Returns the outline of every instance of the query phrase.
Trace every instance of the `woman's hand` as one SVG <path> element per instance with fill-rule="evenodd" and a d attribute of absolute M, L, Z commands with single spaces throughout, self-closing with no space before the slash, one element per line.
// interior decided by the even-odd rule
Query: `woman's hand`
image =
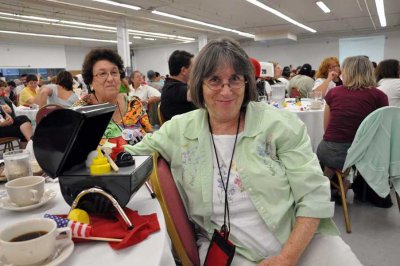
<path fill-rule="evenodd" d="M 330 71 L 328 74 L 328 78 L 326 79 L 331 80 L 333 80 L 337 78 L 338 77 L 338 73 L 335 71 Z"/>
<path fill-rule="evenodd" d="M 13 124 L 14 121 L 13 120 L 11 117 L 12 116 L 7 116 L 4 120 L 3 122 L 0 122 L 0 126 L 3 127 L 9 126 Z"/>
<path fill-rule="evenodd" d="M 262 261 L 257 265 L 260 266 L 294 266 L 295 264 L 296 263 L 292 262 L 287 258 L 286 258 L 280 254 L 279 255 L 271 257 Z"/>

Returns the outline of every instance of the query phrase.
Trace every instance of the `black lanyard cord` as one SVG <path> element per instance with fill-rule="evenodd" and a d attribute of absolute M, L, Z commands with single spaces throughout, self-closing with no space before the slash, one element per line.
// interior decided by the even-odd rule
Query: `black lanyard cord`
<path fill-rule="evenodd" d="M 228 193 L 228 188 L 231 169 L 234 155 L 238 136 L 240 125 L 240 113 L 239 116 L 236 134 L 230 162 L 228 170 L 227 179 L 226 184 L 224 183 L 222 174 L 215 143 L 214 140 L 212 132 L 212 128 L 210 122 L 210 118 L 208 115 L 209 130 L 210 132 L 216 159 L 223 189 L 225 193 L 224 204 L 224 223 L 222 227 L 221 226 L 221 230 L 224 234 L 225 239 L 228 239 L 229 234 L 230 230 L 230 218 L 229 214 Z M 228 218 L 228 226 L 226 223 L 226 218 Z"/>

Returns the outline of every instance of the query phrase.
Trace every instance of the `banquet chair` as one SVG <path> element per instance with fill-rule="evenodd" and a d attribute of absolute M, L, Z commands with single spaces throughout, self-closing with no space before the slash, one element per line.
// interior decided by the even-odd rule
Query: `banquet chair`
<path fill-rule="evenodd" d="M 349 216 L 347 202 L 346 193 L 344 185 L 345 179 L 348 174 L 349 174 L 350 170 L 351 169 L 347 169 L 347 170 L 343 172 L 342 170 L 338 169 L 334 169 L 327 167 L 325 167 L 325 171 L 327 170 L 336 174 L 337 178 L 337 182 L 334 181 L 333 178 L 330 178 L 330 182 L 332 186 L 336 188 L 340 194 L 340 198 L 341 200 L 344 218 L 345 222 L 346 230 L 347 233 L 351 233 L 352 229 L 351 228 L 351 224 Z"/>
<path fill-rule="evenodd" d="M 165 121 L 165 118 L 163 116 L 161 112 L 161 101 L 158 105 L 157 110 L 158 118 L 160 123 L 160 127 Z"/>
<path fill-rule="evenodd" d="M 364 179 L 368 185 L 379 197 L 384 198 L 390 195 L 390 190 L 394 189 L 398 206 L 400 212 L 400 200 L 399 196 L 400 190 L 400 122 L 400 107 L 388 106 L 376 110 L 367 116 L 360 125 L 353 142 L 347 153 L 346 160 L 344 164 L 344 169 L 354 166 Z"/>
<path fill-rule="evenodd" d="M 3 152 L 3 153 L 7 151 L 13 151 L 14 149 L 13 141 L 17 141 L 19 147 L 21 147 L 20 141 L 19 138 L 15 137 L 2 137 L 4 138 L 0 138 L 0 145 L 4 145 Z"/>
<path fill-rule="evenodd" d="M 193 226 L 189 220 L 186 211 L 170 170 L 168 163 L 161 157 L 154 156 L 153 165 L 153 172 L 150 178 L 154 191 L 162 209 L 166 222 L 167 230 L 172 242 L 176 260 L 184 266 L 194 265 L 195 266 L 200 265 L 200 262 L 197 248 L 195 235 Z"/>
<path fill-rule="evenodd" d="M 64 107 L 60 105 L 56 104 L 48 104 L 43 106 L 38 110 L 38 111 L 36 115 L 36 124 L 38 125 L 42 119 L 44 117 L 50 113 L 55 110 L 62 109 L 64 109 Z"/>

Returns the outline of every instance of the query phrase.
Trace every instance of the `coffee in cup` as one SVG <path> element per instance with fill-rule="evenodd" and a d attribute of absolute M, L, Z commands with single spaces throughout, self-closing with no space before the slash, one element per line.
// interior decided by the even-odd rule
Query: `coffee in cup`
<path fill-rule="evenodd" d="M 40 176 L 28 176 L 12 180 L 6 183 L 5 187 L 9 197 L 10 201 L 15 204 L 22 207 L 38 203 L 43 196 L 44 192 L 44 188 L 45 178 Z"/>
<path fill-rule="evenodd" d="M 41 264 L 47 259 L 52 257 L 58 249 L 62 248 L 70 243 L 72 235 L 71 233 L 71 229 L 67 227 L 61 228 L 57 228 L 56 222 L 50 219 L 44 218 L 37 218 L 19 222 L 3 229 L 0 233 L 0 246 L 1 256 L 5 257 L 5 262 L 14 265 L 24 265 Z"/>

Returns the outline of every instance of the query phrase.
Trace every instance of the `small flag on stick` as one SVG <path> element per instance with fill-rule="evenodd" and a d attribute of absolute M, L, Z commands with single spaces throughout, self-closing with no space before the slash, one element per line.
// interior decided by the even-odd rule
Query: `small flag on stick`
<path fill-rule="evenodd" d="M 47 218 L 54 220 L 57 224 L 58 229 L 59 228 L 63 227 L 67 227 L 71 228 L 72 234 L 72 236 L 81 237 L 88 237 L 91 235 L 91 231 L 92 229 L 90 225 L 70 220 L 66 218 L 60 217 L 56 215 L 45 214 L 44 217 Z"/>

